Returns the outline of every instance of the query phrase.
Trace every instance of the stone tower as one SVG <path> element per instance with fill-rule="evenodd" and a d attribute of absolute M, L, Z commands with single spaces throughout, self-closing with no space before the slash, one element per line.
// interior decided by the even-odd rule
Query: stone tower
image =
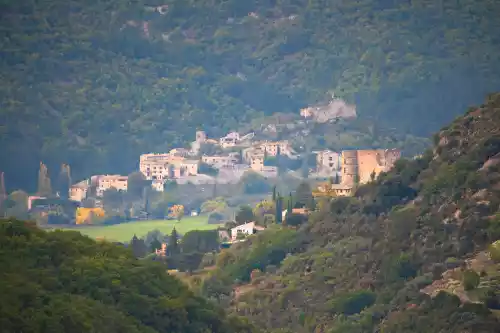
<path fill-rule="evenodd" d="M 206 133 L 203 131 L 196 131 L 196 142 L 201 143 L 205 142 L 207 138 Z"/>
<path fill-rule="evenodd" d="M 356 150 L 351 150 L 347 151 L 342 151 L 342 170 L 341 175 L 342 173 L 341 183 L 347 185 L 353 185 L 357 183 L 358 175 L 358 158 Z"/>

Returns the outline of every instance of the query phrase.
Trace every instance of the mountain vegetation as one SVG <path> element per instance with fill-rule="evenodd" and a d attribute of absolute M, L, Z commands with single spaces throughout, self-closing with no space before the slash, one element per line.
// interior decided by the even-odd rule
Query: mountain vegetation
<path fill-rule="evenodd" d="M 130 332 L 139 333 L 169 332 L 190 333 L 226 332 L 251 333 L 255 330 L 243 321 L 234 316 L 226 316 L 224 312 L 204 299 L 193 294 L 180 281 L 166 273 L 165 266 L 148 260 L 136 260 L 131 251 L 111 243 L 98 243 L 76 232 L 62 231 L 44 232 L 31 223 L 14 220 L 0 220 L 0 278 L 2 282 L 0 286 L 0 326 L 2 332 L 76 332 Z"/>
<path fill-rule="evenodd" d="M 497 332 L 500 325 L 500 186 L 500 93 L 489 96 L 485 104 L 473 108 L 434 135 L 434 147 L 418 158 L 398 161 L 392 170 L 358 189 L 354 197 L 342 197 L 318 201 L 316 209 L 300 227 L 277 226 L 248 238 L 246 243 L 237 244 L 219 254 L 216 260 L 216 268 L 201 278 L 189 280 L 192 288 L 247 318 L 266 332 L 295 333 L 317 332 L 348 333 L 380 332 L 384 333 Z"/>
<path fill-rule="evenodd" d="M 357 105 L 359 117 L 371 123 L 415 135 L 426 135 L 485 94 L 498 88 L 500 84 L 499 38 L 500 22 L 497 18 L 500 4 L 493 0 L 392 1 L 380 0 L 337 1 L 315 0 L 163 0 L 141 1 L 96 0 L 83 3 L 74 0 L 28 1 L 0 1 L 2 38 L 0 42 L 0 69 L 2 81 L 0 88 L 0 170 L 5 171 L 7 187 L 11 189 L 21 188 L 34 193 L 39 162 L 44 161 L 51 173 L 64 163 L 70 165 L 74 180 L 100 173 L 128 173 L 135 169 L 139 153 L 164 150 L 193 140 L 195 129 L 203 128 L 211 135 L 216 135 L 262 116 L 277 112 L 296 113 L 303 107 L 328 100 L 331 92 Z"/>

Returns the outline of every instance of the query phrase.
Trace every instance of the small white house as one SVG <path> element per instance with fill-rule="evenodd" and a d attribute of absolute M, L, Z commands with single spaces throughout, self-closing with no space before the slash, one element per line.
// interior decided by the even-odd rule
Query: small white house
<path fill-rule="evenodd" d="M 233 241 L 237 239 L 238 234 L 242 233 L 246 235 L 250 235 L 254 233 L 253 232 L 255 226 L 255 222 L 251 222 L 232 228 L 231 231 L 231 237 Z"/>
<path fill-rule="evenodd" d="M 231 229 L 231 240 L 234 241 L 237 239 L 238 234 L 250 235 L 254 233 L 256 231 L 260 231 L 265 229 L 264 227 L 258 226 L 254 222 L 250 222 L 245 224 L 244 224 Z"/>

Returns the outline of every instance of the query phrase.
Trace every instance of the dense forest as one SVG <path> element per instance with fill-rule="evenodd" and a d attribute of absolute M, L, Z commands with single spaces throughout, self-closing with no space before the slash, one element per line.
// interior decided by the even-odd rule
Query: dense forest
<path fill-rule="evenodd" d="M 336 333 L 434 333 L 445 332 L 476 333 L 499 332 L 500 321 L 500 93 L 489 96 L 485 104 L 471 110 L 434 135 L 434 147 L 417 159 L 399 160 L 391 171 L 358 188 L 355 196 L 318 200 L 314 211 L 307 222 L 298 223 L 299 227 L 279 226 L 249 237 L 247 242 L 235 245 L 219 254 L 216 261 L 217 269 L 186 278 L 195 290 L 229 308 L 234 313 L 245 316 L 266 332 L 293 333 L 323 332 Z"/>
<path fill-rule="evenodd" d="M 61 163 L 69 163 L 76 180 L 93 173 L 128 173 L 135 169 L 138 153 L 165 150 L 193 139 L 195 129 L 203 127 L 211 135 L 216 135 L 261 116 L 279 112 L 297 112 L 302 107 L 327 100 L 332 92 L 357 106 L 360 117 L 407 133 L 426 135 L 457 115 L 457 111 L 479 101 L 488 92 L 497 90 L 500 85 L 499 19 L 500 2 L 492 0 L 391 1 L 387 0 L 330 1 L 324 0 L 170 0 L 136 1 L 98 0 L 82 3 L 74 0 L 26 1 L 5 0 L 0 3 L 2 38 L 0 42 L 0 69 L 2 81 L 0 88 L 0 170 L 6 172 L 8 188 L 34 189 L 40 159 L 47 163 L 49 170 L 57 170 Z"/>
<path fill-rule="evenodd" d="M 43 232 L 32 223 L 13 220 L 0 220 L 0 281 L 0 323 L 1 331 L 6 333 L 21 332 L 31 333 L 52 332 L 97 332 L 116 333 L 120 332 L 135 333 L 175 332 L 182 333 L 251 333 L 255 330 L 243 321 L 233 316 L 229 317 L 204 299 L 194 295 L 177 279 L 168 275 L 163 265 L 147 260 L 139 261 L 133 256 L 131 251 L 111 243 L 98 243 L 76 232 Z"/>

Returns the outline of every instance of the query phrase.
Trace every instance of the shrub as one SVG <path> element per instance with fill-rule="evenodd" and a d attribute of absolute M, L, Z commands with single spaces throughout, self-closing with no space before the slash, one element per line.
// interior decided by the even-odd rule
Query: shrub
<path fill-rule="evenodd" d="M 500 263 L 500 241 L 498 241 L 489 246 L 489 253 L 492 260 L 498 263 Z"/>
<path fill-rule="evenodd" d="M 331 303 L 331 308 L 334 312 L 338 314 L 351 315 L 359 313 L 364 309 L 371 306 L 375 303 L 376 297 L 375 293 L 366 290 L 362 290 L 351 293 L 345 294 L 334 299 Z"/>
<path fill-rule="evenodd" d="M 462 282 L 465 290 L 470 290 L 474 289 L 478 286 L 480 281 L 480 277 L 475 271 L 471 270 L 467 270 L 463 272 L 462 277 Z"/>
<path fill-rule="evenodd" d="M 418 272 L 418 268 L 417 264 L 412 261 L 412 258 L 407 254 L 403 253 L 398 256 L 393 258 L 388 263 L 386 270 L 386 278 L 391 281 L 395 281 L 401 279 L 408 279 L 416 276 L 417 272 Z"/>
<path fill-rule="evenodd" d="M 219 224 L 223 219 L 224 221 L 224 215 L 220 213 L 216 212 L 214 212 L 210 214 L 208 218 L 208 224 Z"/>
<path fill-rule="evenodd" d="M 448 257 L 445 262 L 447 270 L 448 269 L 453 269 L 459 267 L 463 264 L 463 261 L 458 259 L 454 257 Z"/>
<path fill-rule="evenodd" d="M 287 216 L 285 221 L 286 225 L 293 226 L 298 226 L 306 222 L 307 222 L 307 218 L 305 215 L 293 213 Z"/>

